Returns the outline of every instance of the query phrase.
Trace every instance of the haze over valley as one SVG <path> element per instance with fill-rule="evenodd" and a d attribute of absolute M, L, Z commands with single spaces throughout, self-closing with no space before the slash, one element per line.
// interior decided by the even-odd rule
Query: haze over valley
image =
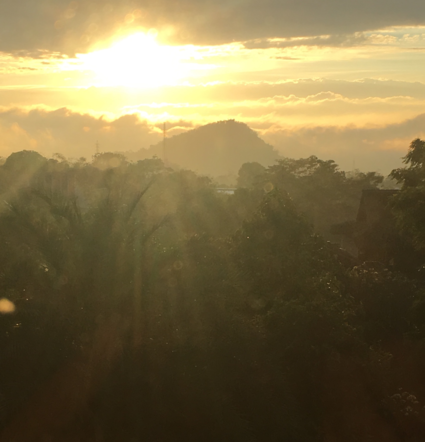
<path fill-rule="evenodd" d="M 413 0 L 0 0 L 0 442 L 419 442 L 425 438 L 425 1 Z"/>

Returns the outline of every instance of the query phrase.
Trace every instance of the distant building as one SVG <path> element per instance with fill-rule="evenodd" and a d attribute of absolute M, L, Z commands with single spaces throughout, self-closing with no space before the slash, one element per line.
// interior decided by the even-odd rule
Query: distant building
<path fill-rule="evenodd" d="M 389 205 L 390 200 L 399 190 L 392 190 L 369 189 L 363 190 L 354 230 L 354 238 L 358 251 L 358 258 L 362 261 L 376 261 L 381 262 L 387 265 L 393 263 L 396 258 L 396 250 L 401 246 L 400 242 L 401 240 L 395 228 L 395 221 Z"/>
<path fill-rule="evenodd" d="M 399 192 L 399 190 L 366 189 L 362 191 L 362 196 L 361 198 L 356 221 L 361 224 L 366 225 L 370 227 L 388 217 L 392 217 L 389 207 L 389 199 Z"/>
<path fill-rule="evenodd" d="M 368 189 L 363 190 L 356 219 L 337 224 L 331 227 L 330 233 L 340 238 L 340 247 L 362 262 L 367 261 L 377 261 L 388 264 L 393 258 L 393 254 L 388 248 L 394 241 L 395 229 L 393 216 L 389 207 L 389 199 L 396 194 L 398 190 L 390 190 Z"/>
<path fill-rule="evenodd" d="M 236 189 L 237 188 L 216 188 L 217 193 L 227 194 L 232 195 L 235 193 Z"/>
<path fill-rule="evenodd" d="M 396 226 L 396 221 L 390 207 L 390 199 L 397 194 L 400 190 L 388 190 L 370 189 L 363 190 L 356 219 L 332 226 L 331 233 L 343 237 L 342 244 L 351 245 L 352 248 L 341 246 L 355 257 L 358 262 L 379 262 L 385 266 L 411 274 L 415 273 L 425 258 L 415 250 L 407 238 L 400 234 Z"/>

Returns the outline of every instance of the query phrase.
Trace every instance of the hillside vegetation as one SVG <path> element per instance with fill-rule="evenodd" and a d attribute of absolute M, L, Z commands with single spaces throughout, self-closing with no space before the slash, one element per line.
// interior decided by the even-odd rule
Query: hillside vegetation
<path fill-rule="evenodd" d="M 246 162 L 258 162 L 265 166 L 271 165 L 279 156 L 277 152 L 260 138 L 256 132 L 249 128 L 246 124 L 232 120 L 209 124 L 169 138 L 166 141 L 165 155 L 169 165 L 192 170 L 198 173 L 211 176 L 236 175 L 242 164 Z M 137 160 L 149 158 L 155 155 L 163 159 L 163 141 L 159 143 L 135 153 L 127 153 L 128 159 Z"/>
<path fill-rule="evenodd" d="M 349 175 L 339 170 L 335 163 L 312 158 L 297 160 L 283 159 L 266 169 L 259 164 L 246 164 L 239 170 L 239 186 L 233 195 L 219 193 L 211 179 L 188 170 L 173 170 L 156 157 L 130 163 L 124 156 L 108 153 L 95 155 L 93 162 L 47 159 L 35 152 L 22 151 L 11 155 L 0 168 L 0 441 L 34 441 L 283 441 L 301 442 L 366 441 L 417 441 L 425 438 L 425 299 L 423 269 L 425 263 L 423 211 L 414 201 L 424 199 L 425 173 L 424 142 L 417 140 L 410 146 L 405 168 L 392 172 L 402 189 L 391 202 L 397 233 L 419 253 L 407 273 L 390 263 L 360 262 L 354 257 L 350 259 L 322 236 L 334 222 L 353 221 L 363 188 L 377 189 L 383 178 L 374 173 Z M 236 126 L 249 137 L 257 137 L 234 123 L 220 123 L 232 132 Z"/>

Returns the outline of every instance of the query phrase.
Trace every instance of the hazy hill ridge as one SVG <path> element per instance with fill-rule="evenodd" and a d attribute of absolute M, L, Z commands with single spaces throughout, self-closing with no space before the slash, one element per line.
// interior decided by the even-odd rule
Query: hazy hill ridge
<path fill-rule="evenodd" d="M 215 176 L 229 174 L 236 174 L 243 163 L 248 162 L 258 162 L 266 166 L 271 165 L 279 156 L 278 152 L 270 145 L 260 138 L 256 132 L 243 123 L 232 120 L 228 120 L 209 124 L 166 139 L 166 160 L 171 166 L 176 165 L 204 174 Z M 154 155 L 163 158 L 163 141 L 132 154 L 125 153 L 129 159 L 136 160 L 152 157 Z"/>

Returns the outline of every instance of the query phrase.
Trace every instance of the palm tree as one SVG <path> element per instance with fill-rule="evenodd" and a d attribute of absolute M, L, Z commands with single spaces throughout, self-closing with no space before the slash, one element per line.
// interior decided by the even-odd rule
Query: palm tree
<path fill-rule="evenodd" d="M 17 305 L 17 313 L 9 321 L 0 323 L 7 333 L 13 332 L 18 323 L 21 335 L 3 344 L 15 346 L 17 342 L 22 344 L 4 368 L 11 373 L 22 363 L 29 367 L 39 367 L 39 360 L 48 361 L 39 371 L 44 374 L 31 378 L 22 389 L 26 391 L 34 390 L 46 378 L 53 377 L 27 407 L 56 410 L 53 416 L 40 412 L 35 420 L 33 411 L 19 415 L 19 419 L 6 430 L 6 435 L 19 431 L 13 437 L 23 441 L 42 435 L 43 428 L 65 425 L 73 414 L 92 397 L 103 378 L 108 374 L 119 354 L 124 342 L 136 345 L 141 343 L 140 335 L 143 294 L 149 282 L 151 260 L 146 258 L 147 248 L 155 248 L 155 244 L 149 244 L 155 232 L 168 221 L 168 216 L 156 222 L 147 221 L 143 207 L 143 199 L 152 184 L 148 184 L 142 191 L 132 190 L 126 194 L 122 188 L 108 186 L 89 208 L 83 206 L 78 196 L 33 185 L 19 190 L 5 202 L 0 217 L 0 242 L 4 247 L 0 257 L 3 272 L 0 276 L 0 290 Z"/>

